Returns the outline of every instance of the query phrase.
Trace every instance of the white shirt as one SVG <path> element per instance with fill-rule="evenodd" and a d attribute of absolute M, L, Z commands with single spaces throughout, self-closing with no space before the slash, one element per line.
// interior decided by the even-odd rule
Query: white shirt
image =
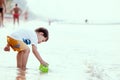
<path fill-rule="evenodd" d="M 38 40 L 36 32 L 31 30 L 25 29 L 20 29 L 16 31 L 11 34 L 10 37 L 15 38 L 13 39 L 19 40 L 25 42 L 25 40 L 29 40 L 30 42 L 30 44 L 34 44 L 36 47 L 38 43 Z"/>

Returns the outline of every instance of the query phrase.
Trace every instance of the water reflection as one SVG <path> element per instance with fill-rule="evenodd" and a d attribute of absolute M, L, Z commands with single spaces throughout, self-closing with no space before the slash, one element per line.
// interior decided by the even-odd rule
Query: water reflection
<path fill-rule="evenodd" d="M 26 80 L 26 70 L 18 69 L 17 76 L 16 75 L 16 80 Z"/>

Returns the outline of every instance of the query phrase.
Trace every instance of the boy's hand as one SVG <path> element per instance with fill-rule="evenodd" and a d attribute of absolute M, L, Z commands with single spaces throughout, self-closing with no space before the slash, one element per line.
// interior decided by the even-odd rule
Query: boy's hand
<path fill-rule="evenodd" d="M 10 51 L 10 47 L 6 46 L 4 49 L 4 51 Z"/>
<path fill-rule="evenodd" d="M 49 64 L 47 62 L 43 61 L 41 61 L 41 64 L 45 66 L 48 66 Z"/>

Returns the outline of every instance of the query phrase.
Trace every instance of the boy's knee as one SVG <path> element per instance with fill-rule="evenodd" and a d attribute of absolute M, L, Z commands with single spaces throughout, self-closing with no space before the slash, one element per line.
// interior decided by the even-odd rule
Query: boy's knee
<path fill-rule="evenodd" d="M 29 47 L 25 49 L 19 52 L 25 53 L 28 53 L 29 55 L 30 51 L 30 48 Z"/>
<path fill-rule="evenodd" d="M 30 48 L 29 47 L 25 49 L 26 54 L 27 53 L 30 53 Z"/>

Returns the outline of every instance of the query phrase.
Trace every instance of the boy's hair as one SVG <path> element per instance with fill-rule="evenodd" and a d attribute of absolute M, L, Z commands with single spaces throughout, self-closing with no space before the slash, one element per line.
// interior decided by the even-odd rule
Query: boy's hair
<path fill-rule="evenodd" d="M 39 32 L 37 33 L 42 32 L 43 32 L 43 36 L 47 38 L 46 41 L 49 39 L 49 33 L 47 29 L 42 27 L 35 29 L 35 32 Z"/>

